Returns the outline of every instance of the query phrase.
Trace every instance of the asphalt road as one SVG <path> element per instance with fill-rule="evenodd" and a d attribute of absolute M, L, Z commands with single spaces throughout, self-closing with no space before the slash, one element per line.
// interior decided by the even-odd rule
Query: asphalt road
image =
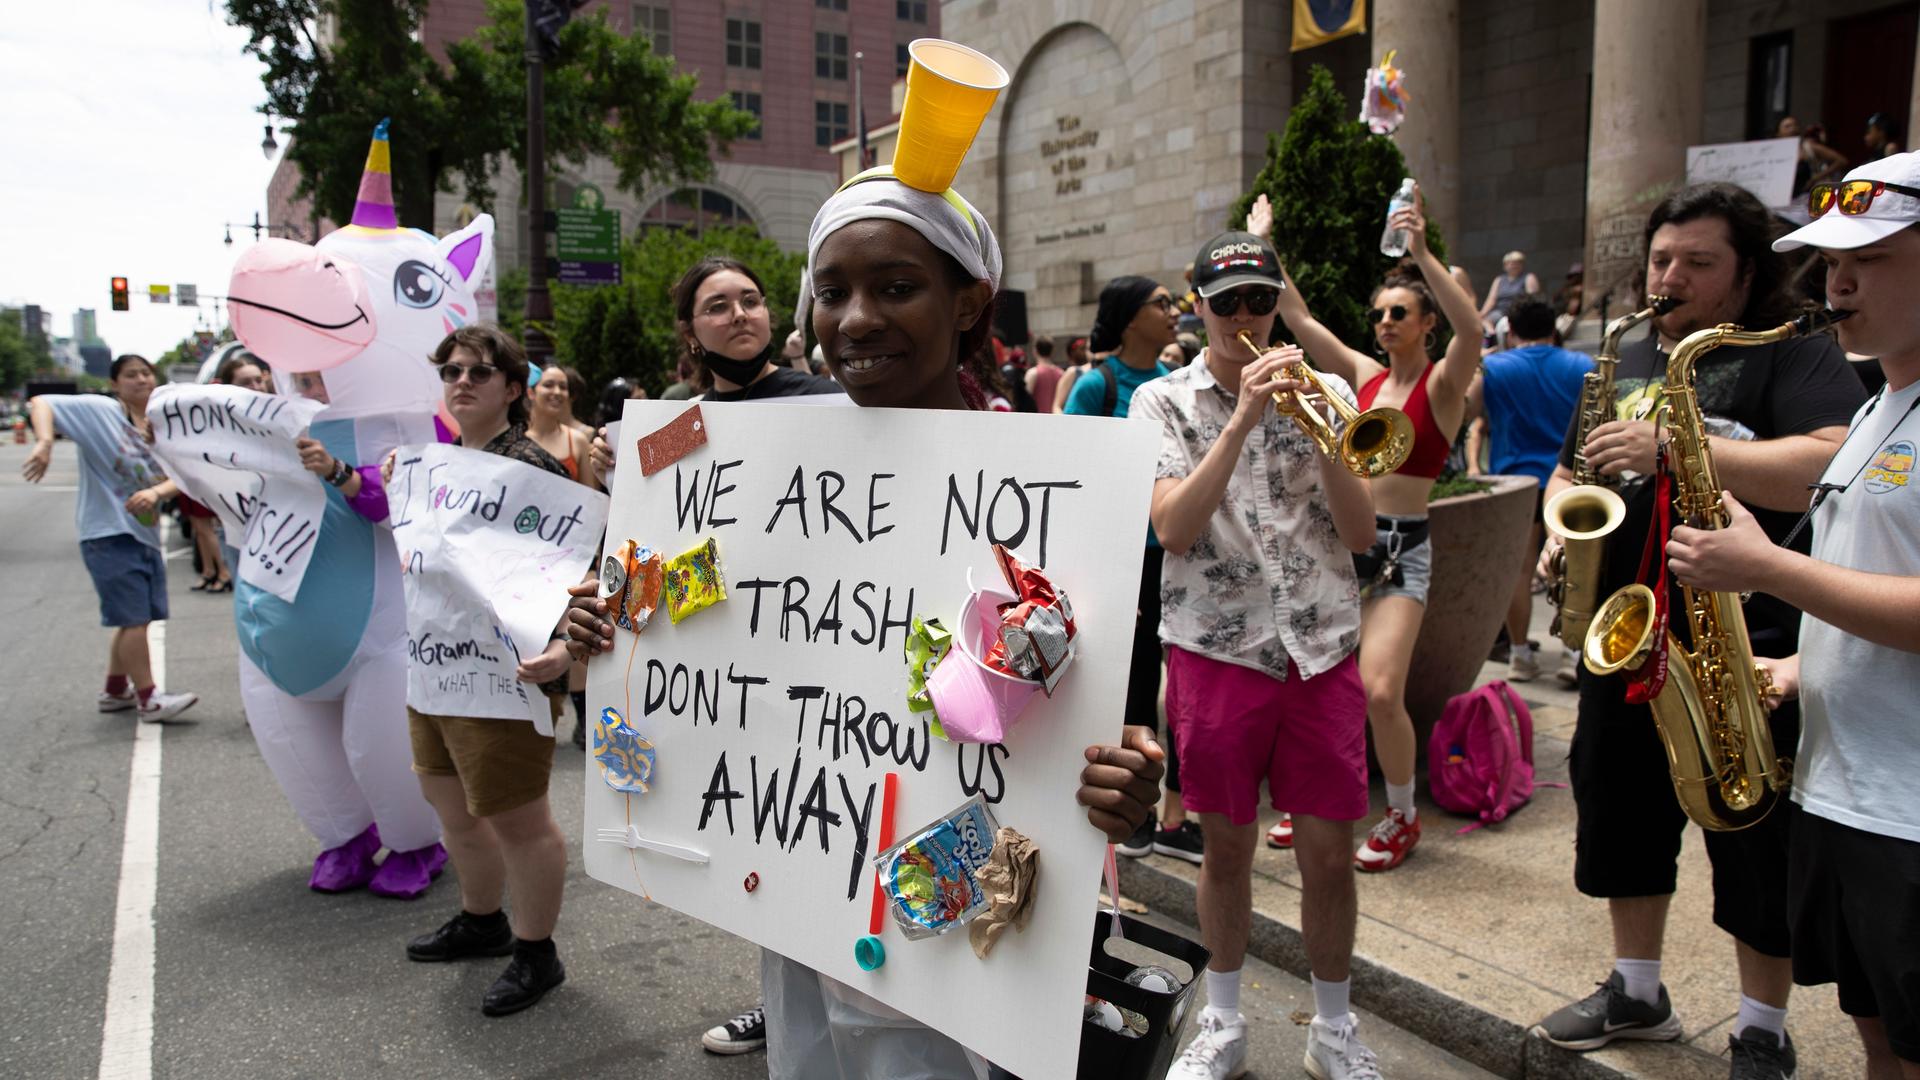
<path fill-rule="evenodd" d="M 683 1077 L 716 1080 L 765 1075 L 764 1055 L 722 1058 L 701 1051 L 699 1033 L 758 997 L 757 949 L 700 922 L 591 881 L 578 864 L 583 774 L 579 753 L 563 742 L 552 781 L 553 802 L 574 849 L 558 941 L 570 980 L 532 1011 L 493 1021 L 479 1015 L 480 997 L 504 961 L 487 960 L 447 966 L 410 963 L 402 944 L 455 912 L 458 897 L 450 874 L 418 902 L 315 894 L 305 887 L 315 848 L 257 755 L 239 704 L 231 598 L 193 594 L 190 558 L 183 551 L 169 560 L 171 617 L 165 628 L 166 688 L 198 692 L 202 702 L 162 731 L 151 1076 L 204 1079 L 301 1077 Z M 102 715 L 89 703 L 100 687 L 108 638 L 75 543 L 72 507 L 77 479 L 73 447 L 61 441 L 48 479 L 35 488 L 18 478 L 26 447 L 0 445 L 0 802 L 0 1078 L 102 1077 L 101 1057 L 135 723 L 130 713 Z M 1297 1077 L 1304 1033 L 1287 1018 L 1312 1000 L 1304 983 L 1250 961 L 1242 1007 L 1255 1020 L 1254 1076 Z M 1484 1076 L 1376 1020 L 1362 1028 L 1399 1076 Z"/>

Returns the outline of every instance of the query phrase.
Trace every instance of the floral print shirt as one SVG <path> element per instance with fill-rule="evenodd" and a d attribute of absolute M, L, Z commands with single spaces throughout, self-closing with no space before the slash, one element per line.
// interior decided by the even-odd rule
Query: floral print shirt
<path fill-rule="evenodd" d="M 1258 670 L 1285 681 L 1289 661 L 1308 679 L 1336 666 L 1356 648 L 1361 627 L 1359 592 L 1350 552 L 1340 541 L 1321 486 L 1318 448 L 1291 418 L 1270 409 L 1247 441 L 1221 502 L 1205 529 L 1184 555 L 1166 554 L 1162 578 L 1161 641 L 1210 658 Z M 1131 404 L 1131 421 L 1158 423 L 1163 437 L 1155 477 L 1182 479 L 1194 471 L 1225 428 L 1236 406 L 1236 394 L 1215 381 L 1204 350 L 1193 363 L 1138 389 Z M 1320 373 L 1330 388 L 1352 404 L 1352 389 L 1339 377 Z"/>

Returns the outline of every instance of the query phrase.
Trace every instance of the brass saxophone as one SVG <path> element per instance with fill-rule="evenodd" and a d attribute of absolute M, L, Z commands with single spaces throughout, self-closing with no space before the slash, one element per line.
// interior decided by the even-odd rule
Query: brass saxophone
<path fill-rule="evenodd" d="M 1600 476 L 1586 461 L 1584 445 L 1596 426 L 1615 419 L 1614 379 L 1621 339 L 1634 328 L 1677 307 L 1679 302 L 1666 296 L 1649 296 L 1647 308 L 1615 319 L 1606 328 L 1593 371 L 1584 376 L 1575 432 L 1573 486 L 1556 495 L 1543 509 L 1544 523 L 1564 541 L 1549 563 L 1548 599 L 1557 609 L 1549 630 L 1571 649 L 1580 650 L 1600 598 L 1600 583 L 1604 574 L 1606 539 L 1623 521 L 1626 507 L 1608 479 Z"/>
<path fill-rule="evenodd" d="M 1749 827 L 1764 819 L 1791 783 L 1791 762 L 1776 756 L 1767 717 L 1771 677 L 1753 658 L 1738 594 L 1682 589 L 1684 610 L 1692 645 L 1689 650 L 1668 632 L 1669 663 L 1666 683 L 1650 707 L 1668 755 L 1672 782 L 1680 805 L 1689 818 L 1708 830 L 1731 831 Z M 1822 329 L 1851 313 L 1823 311 L 1806 314 L 1772 330 L 1746 333 L 1729 323 L 1699 331 L 1682 340 L 1669 359 L 1665 380 L 1666 416 L 1678 519 L 1701 530 L 1725 528 L 1728 518 L 1694 390 L 1694 367 L 1700 357 L 1716 347 L 1770 344 Z M 1632 584 L 1613 593 L 1595 616 L 1584 642 L 1584 659 L 1591 670 L 1603 675 L 1639 666 L 1654 647 L 1655 596 L 1645 584 Z"/>

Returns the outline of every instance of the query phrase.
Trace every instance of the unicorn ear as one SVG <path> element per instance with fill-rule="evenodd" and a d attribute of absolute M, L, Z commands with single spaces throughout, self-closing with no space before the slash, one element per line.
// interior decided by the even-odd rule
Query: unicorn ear
<path fill-rule="evenodd" d="M 477 288 L 491 265 L 493 257 L 493 242 L 494 222 L 490 214 L 480 214 L 467 226 L 438 240 L 436 244 L 436 252 L 459 272 L 469 288 Z"/>

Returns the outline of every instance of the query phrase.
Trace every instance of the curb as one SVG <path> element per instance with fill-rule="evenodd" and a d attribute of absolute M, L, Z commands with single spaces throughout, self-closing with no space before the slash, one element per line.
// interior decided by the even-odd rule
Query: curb
<path fill-rule="evenodd" d="M 1691 1045 L 1660 1046 L 1659 1073 L 1644 1071 L 1625 1060 L 1630 1055 L 1611 1048 L 1589 1053 L 1567 1052 L 1529 1035 L 1527 1026 L 1497 1015 L 1356 952 L 1351 963 L 1352 998 L 1358 1004 L 1418 1038 L 1508 1080 L 1623 1080 L 1726 1075 L 1726 1060 Z M 1120 864 L 1122 893 L 1188 926 L 1198 927 L 1195 885 L 1142 859 L 1121 859 Z M 1257 909 L 1253 910 L 1248 953 L 1303 980 L 1311 977 L 1300 930 Z"/>

